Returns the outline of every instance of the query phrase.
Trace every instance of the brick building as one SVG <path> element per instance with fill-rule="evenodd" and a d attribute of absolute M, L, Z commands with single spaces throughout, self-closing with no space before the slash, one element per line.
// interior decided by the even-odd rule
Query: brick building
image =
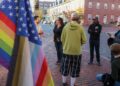
<path fill-rule="evenodd" d="M 93 17 L 97 16 L 99 19 L 100 23 L 105 24 L 111 24 L 109 23 L 119 21 L 120 23 L 120 0 L 85 0 L 85 7 L 84 18 L 84 22 L 85 24 L 89 24 L 92 18 Z"/>
<path fill-rule="evenodd" d="M 74 11 L 81 10 L 79 11 L 81 16 L 82 15 L 84 14 L 83 10 L 84 12 L 83 8 L 84 10 L 84 0 L 66 0 L 66 1 L 58 5 L 54 5 L 56 6 L 50 8 L 49 10 L 48 8 L 48 15 L 50 16 L 51 20 L 52 21 L 53 21 L 58 17 L 62 17 L 66 23 L 67 21 L 69 20 L 65 17 L 64 12 L 69 13 L 73 12 Z M 79 4 L 79 2 L 80 2 L 80 3 Z"/>
<path fill-rule="evenodd" d="M 62 2 L 64 3 L 58 5 L 58 6 L 53 7 L 49 9 L 49 15 L 53 17 L 54 18 L 55 18 L 62 15 L 64 10 L 65 12 L 70 11 L 76 11 L 77 13 L 77 10 L 82 17 L 83 23 L 86 25 L 90 24 L 92 20 L 93 17 L 98 17 L 101 24 L 108 24 L 113 23 L 117 21 L 120 22 L 120 0 L 69 0 L 65 2 Z"/>

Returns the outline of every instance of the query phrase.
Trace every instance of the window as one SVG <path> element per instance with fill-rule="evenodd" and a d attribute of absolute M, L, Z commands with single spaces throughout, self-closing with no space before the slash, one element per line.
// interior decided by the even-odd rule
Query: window
<path fill-rule="evenodd" d="M 92 2 L 88 2 L 90 3 L 88 4 L 89 8 L 92 8 Z"/>
<path fill-rule="evenodd" d="M 43 5 L 43 3 L 40 3 L 40 5 Z"/>
<path fill-rule="evenodd" d="M 120 16 L 118 16 L 117 21 L 120 22 Z"/>
<path fill-rule="evenodd" d="M 115 9 L 115 5 L 113 3 L 111 9 L 114 10 Z"/>
<path fill-rule="evenodd" d="M 115 17 L 113 16 L 115 15 L 111 15 L 111 20 L 114 20 Z"/>
<path fill-rule="evenodd" d="M 47 4 L 47 7 L 50 7 L 50 4 Z"/>
<path fill-rule="evenodd" d="M 44 8 L 45 9 L 47 9 L 46 5 Z"/>
<path fill-rule="evenodd" d="M 42 5 L 40 8 L 43 9 Z"/>
<path fill-rule="evenodd" d="M 52 4 L 48 5 L 51 7 L 52 7 Z"/>
<path fill-rule="evenodd" d="M 120 5 L 118 5 L 118 9 L 120 9 Z"/>
<path fill-rule="evenodd" d="M 104 5 L 104 9 L 108 9 L 108 4 L 106 2 Z"/>
<path fill-rule="evenodd" d="M 45 5 L 41 4 L 39 5 L 42 7 Z"/>
<path fill-rule="evenodd" d="M 91 20 L 92 18 L 92 14 L 88 14 L 88 20 Z"/>
<path fill-rule="evenodd" d="M 53 3 L 53 6 L 55 6 L 55 3 Z"/>
<path fill-rule="evenodd" d="M 100 9 L 100 3 L 98 2 L 96 6 L 96 9 Z"/>
<path fill-rule="evenodd" d="M 107 15 L 104 15 L 103 22 L 105 24 L 107 24 Z"/>
<path fill-rule="evenodd" d="M 45 4 L 45 6 L 48 6 L 48 4 Z"/>

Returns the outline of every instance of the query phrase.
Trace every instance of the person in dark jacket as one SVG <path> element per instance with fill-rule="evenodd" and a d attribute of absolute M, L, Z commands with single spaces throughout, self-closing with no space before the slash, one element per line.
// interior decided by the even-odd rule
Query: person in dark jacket
<path fill-rule="evenodd" d="M 55 26 L 53 30 L 54 34 L 54 41 L 57 53 L 57 58 L 58 56 L 57 61 L 57 62 L 55 63 L 60 64 L 62 56 L 62 48 L 61 35 L 62 31 L 64 26 L 63 19 L 59 17 L 55 22 Z"/>
<path fill-rule="evenodd" d="M 114 80 L 118 83 L 119 83 L 119 86 L 120 86 L 120 44 L 116 43 L 115 43 L 110 46 L 112 54 L 114 55 L 114 60 L 112 62 L 112 67 L 111 65 L 112 69 L 111 67 L 112 70 L 111 75 Z"/>
<path fill-rule="evenodd" d="M 96 51 L 96 55 L 98 66 L 102 65 L 100 63 L 100 50 L 99 52 L 100 46 L 100 35 L 102 28 L 102 27 L 99 23 L 98 18 L 94 18 L 93 21 L 93 22 L 89 27 L 88 32 L 90 35 L 89 41 L 90 45 L 90 62 L 87 64 L 93 64 L 94 54 L 94 47 Z"/>
<path fill-rule="evenodd" d="M 109 79 L 106 75 L 105 77 L 106 74 L 97 74 L 96 78 L 98 79 L 96 80 L 102 81 L 104 85 L 105 86 L 120 86 L 120 44 L 116 43 L 112 43 L 114 44 L 110 45 L 110 48 L 112 53 L 114 57 L 114 59 L 111 64 L 111 74 L 107 74 L 110 76 Z"/>
<path fill-rule="evenodd" d="M 108 46 L 112 45 L 114 43 L 119 43 L 120 45 L 120 25 L 118 25 L 118 30 L 114 35 L 112 38 L 112 34 L 110 33 L 107 34 L 111 37 L 108 39 Z M 115 60 L 114 59 L 114 57 L 112 53 L 111 54 L 111 61 Z"/>
<path fill-rule="evenodd" d="M 108 40 L 108 44 L 109 46 L 114 43 L 120 43 L 120 25 L 118 25 L 118 30 L 114 35 L 114 36 L 110 33 L 107 34 L 110 36 Z"/>

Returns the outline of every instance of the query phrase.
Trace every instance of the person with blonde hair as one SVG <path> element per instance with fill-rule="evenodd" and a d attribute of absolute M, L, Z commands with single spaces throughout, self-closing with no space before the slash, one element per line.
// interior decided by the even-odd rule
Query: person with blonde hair
<path fill-rule="evenodd" d="M 75 82 L 77 77 L 79 77 L 80 69 L 82 54 L 82 48 L 83 44 L 85 44 L 87 40 L 86 37 L 85 32 L 83 28 L 80 24 L 78 24 L 79 15 L 76 13 L 72 13 L 71 16 L 71 21 L 65 25 L 65 27 L 63 29 L 61 37 L 61 41 L 63 46 L 63 55 L 61 63 L 61 70 L 62 78 L 63 86 L 67 86 L 67 77 L 70 73 L 71 79 L 71 81 L 70 86 L 75 86 Z"/>

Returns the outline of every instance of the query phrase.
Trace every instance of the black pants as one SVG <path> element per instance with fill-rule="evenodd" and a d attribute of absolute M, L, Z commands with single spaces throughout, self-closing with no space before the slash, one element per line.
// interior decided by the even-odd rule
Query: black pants
<path fill-rule="evenodd" d="M 62 43 L 60 42 L 55 42 L 55 45 L 57 53 L 57 58 L 58 56 L 57 62 L 61 62 L 62 54 L 63 54 L 62 51 Z"/>
<path fill-rule="evenodd" d="M 96 52 L 96 56 L 97 62 L 100 62 L 100 40 L 91 40 L 90 38 L 90 62 L 93 62 L 94 56 L 94 48 Z"/>

